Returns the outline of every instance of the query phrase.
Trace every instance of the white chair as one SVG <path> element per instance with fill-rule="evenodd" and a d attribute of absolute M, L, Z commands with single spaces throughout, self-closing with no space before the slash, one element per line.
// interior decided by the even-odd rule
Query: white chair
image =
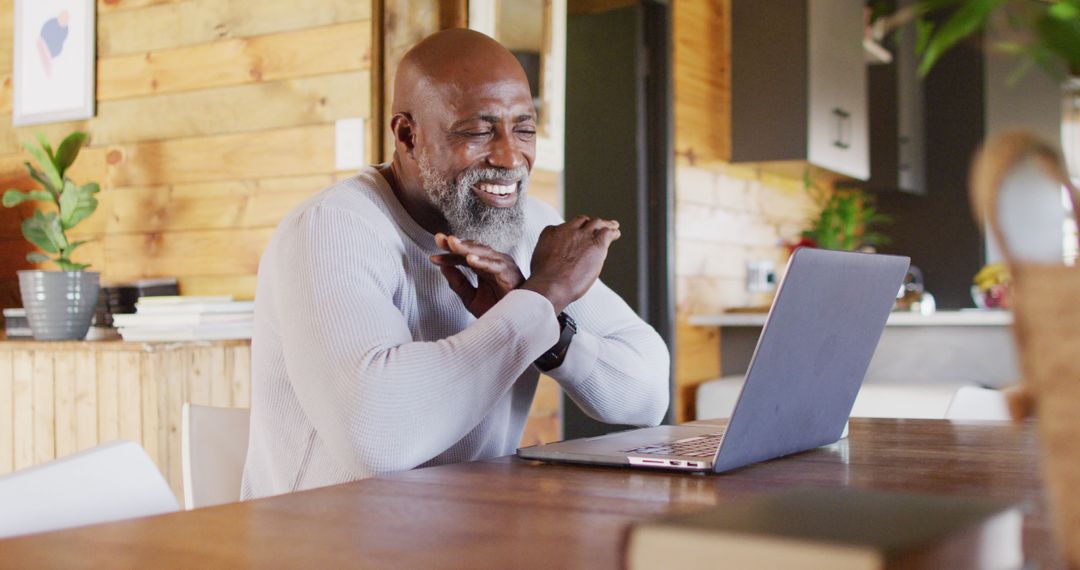
<path fill-rule="evenodd" d="M 851 413 L 851 417 L 873 418 L 940 419 L 944 418 L 949 405 L 956 391 L 962 385 L 953 383 L 931 384 L 913 384 L 909 385 L 897 384 L 864 383 L 857 396 Z"/>
<path fill-rule="evenodd" d="M 950 420 L 996 420 L 1003 421 L 1010 420 L 1008 405 L 1005 393 L 999 390 L 969 386 L 958 389 L 955 394 L 944 417 Z"/>
<path fill-rule="evenodd" d="M 250 413 L 248 409 L 212 407 L 184 403 L 182 413 L 182 426 L 181 443 L 183 486 L 186 509 L 205 507 L 239 501 L 242 475 L 247 451 Z"/>
<path fill-rule="evenodd" d="M 140 445 L 129 441 L 115 441 L 106 444 L 0 477 L 0 538 L 179 511 L 178 503 L 167 482 Z"/>

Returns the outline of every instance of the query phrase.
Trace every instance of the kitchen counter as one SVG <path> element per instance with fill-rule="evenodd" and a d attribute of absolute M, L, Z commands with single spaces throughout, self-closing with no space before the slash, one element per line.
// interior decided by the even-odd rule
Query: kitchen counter
<path fill-rule="evenodd" d="M 958 311 L 941 311 L 931 315 L 902 312 L 892 313 L 866 375 L 866 383 L 896 384 L 971 384 L 1002 388 L 1017 383 L 1020 377 L 1018 361 L 1011 328 L 1013 315 L 1007 311 L 962 310 Z M 688 318 L 691 325 L 720 328 L 722 376 L 744 375 L 756 346 L 758 337 L 767 317 L 767 313 L 728 313 L 716 315 L 699 315 Z"/>
<path fill-rule="evenodd" d="M 960 311 L 940 311 L 930 315 L 925 315 L 909 312 L 892 312 L 886 326 L 913 327 L 917 326 L 940 327 L 991 327 L 1012 326 L 1012 313 L 1008 311 L 992 310 L 962 310 Z M 691 316 L 688 320 L 691 325 L 701 326 L 737 327 L 741 326 L 762 327 L 766 321 L 767 312 L 751 313 L 737 313 L 709 314 Z"/>

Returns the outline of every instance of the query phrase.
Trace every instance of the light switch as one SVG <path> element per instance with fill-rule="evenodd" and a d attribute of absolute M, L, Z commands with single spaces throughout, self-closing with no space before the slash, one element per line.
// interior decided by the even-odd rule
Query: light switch
<path fill-rule="evenodd" d="M 752 293 L 766 293 L 775 290 L 777 286 L 777 282 L 775 270 L 775 262 L 771 260 L 758 260 L 747 261 L 746 288 L 747 292 Z"/>
<path fill-rule="evenodd" d="M 335 126 L 335 170 L 356 170 L 362 168 L 365 164 L 365 120 L 361 117 L 347 118 L 337 120 Z"/>

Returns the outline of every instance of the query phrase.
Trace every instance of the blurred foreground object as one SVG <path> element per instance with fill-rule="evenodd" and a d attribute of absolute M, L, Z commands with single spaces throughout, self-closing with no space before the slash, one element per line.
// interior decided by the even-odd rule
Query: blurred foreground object
<path fill-rule="evenodd" d="M 1036 414 L 1042 451 L 1042 468 L 1048 491 L 1048 503 L 1054 512 L 1057 541 L 1072 566 L 1080 566 L 1080 494 L 1074 493 L 1080 482 L 1080 398 L 1080 305 L 1076 300 L 1080 287 L 1080 268 L 1066 266 L 1061 251 L 1065 240 L 1064 215 L 1076 217 L 1077 192 L 1067 177 L 1062 161 L 1052 146 L 1025 132 L 1009 132 L 989 140 L 978 154 L 972 168 L 971 195 L 976 220 L 985 224 L 1003 253 L 1013 278 L 1012 293 L 1015 335 L 1023 373 L 1022 388 L 1010 396 L 1010 410 L 1017 421 Z M 1067 189 L 1069 210 L 1061 209 L 1061 188 Z"/>

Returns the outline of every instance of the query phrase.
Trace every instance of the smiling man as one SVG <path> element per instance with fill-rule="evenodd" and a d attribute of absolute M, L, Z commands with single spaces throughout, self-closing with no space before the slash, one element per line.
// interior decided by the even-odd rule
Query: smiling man
<path fill-rule="evenodd" d="M 649 425 L 659 423 L 668 405 L 668 351 L 658 335 L 597 278 L 610 245 L 620 236 L 617 222 L 580 216 L 566 223 L 551 209 L 525 194 L 535 152 L 535 113 L 525 73 L 511 53 L 489 37 L 467 30 L 450 30 L 430 36 L 407 53 L 397 71 L 391 125 L 396 146 L 392 163 L 369 168 L 317 194 L 284 218 L 261 259 L 257 284 L 250 441 L 242 487 L 243 498 L 273 495 L 422 466 L 472 460 L 513 453 L 520 439 L 541 370 L 547 372 L 592 417 L 614 423 Z"/>

